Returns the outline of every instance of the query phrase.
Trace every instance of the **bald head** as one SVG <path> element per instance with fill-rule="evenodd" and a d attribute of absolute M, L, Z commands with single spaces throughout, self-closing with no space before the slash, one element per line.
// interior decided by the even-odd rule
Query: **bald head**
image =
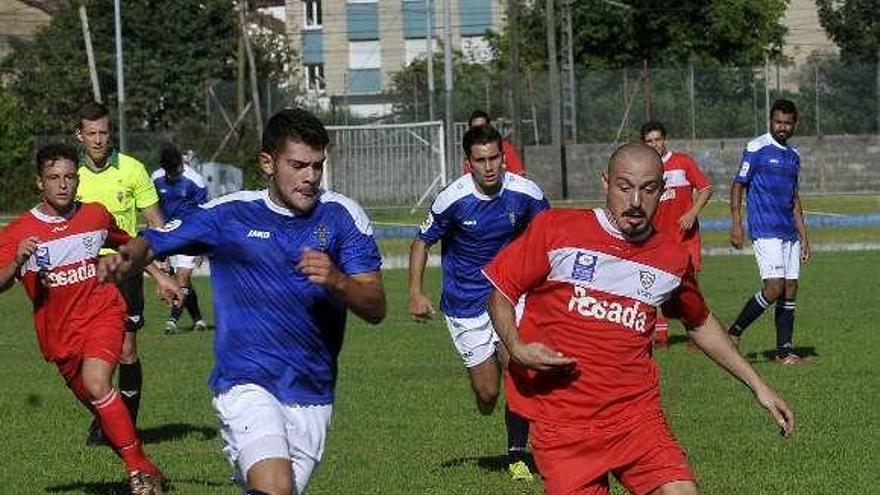
<path fill-rule="evenodd" d="M 628 240 L 637 241 L 648 237 L 651 232 L 651 222 L 657 209 L 664 185 L 663 178 L 663 165 L 659 155 L 653 148 L 643 144 L 627 144 L 618 148 L 609 159 L 608 169 L 603 175 L 607 193 L 606 202 L 606 214 Z"/>
<path fill-rule="evenodd" d="M 630 172 L 641 171 L 646 171 L 652 168 L 656 171 L 656 175 L 662 176 L 663 172 L 663 166 L 661 158 L 654 148 L 643 144 L 633 143 L 635 144 L 625 144 L 617 148 L 613 153 L 609 159 L 607 172 L 610 177 L 617 171 L 625 169 Z"/>

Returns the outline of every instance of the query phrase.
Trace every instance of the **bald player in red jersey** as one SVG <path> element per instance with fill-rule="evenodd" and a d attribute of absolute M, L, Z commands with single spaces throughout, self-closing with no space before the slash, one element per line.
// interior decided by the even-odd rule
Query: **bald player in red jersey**
<path fill-rule="evenodd" d="M 490 297 L 489 310 L 492 321 L 512 360 L 505 382 L 511 408 L 531 421 L 533 452 L 548 495 L 608 495 L 610 473 L 631 493 L 638 495 L 692 495 L 698 493 L 694 474 L 661 409 L 658 368 L 652 356 L 652 340 L 658 305 L 671 317 L 682 319 L 694 341 L 708 356 L 752 389 L 758 402 L 769 411 L 785 437 L 794 433 L 793 413 L 738 352 L 722 326 L 711 313 L 700 292 L 688 253 L 677 243 L 651 226 L 663 190 L 662 163 L 654 150 L 641 144 L 621 146 L 612 156 L 604 178 L 607 190 L 606 207 L 593 210 L 549 210 L 538 215 L 521 236 L 503 249 L 483 271 L 496 288 Z M 514 303 L 522 294 L 528 294 L 520 327 L 515 324 Z"/>
<path fill-rule="evenodd" d="M 16 279 L 20 280 L 33 304 L 34 323 L 41 352 L 46 361 L 53 362 L 73 393 L 97 418 L 110 443 L 125 465 L 133 495 L 154 495 L 162 493 L 162 474 L 144 453 L 127 409 L 118 393 L 109 384 L 122 349 L 126 315 L 126 305 L 115 285 L 99 283 L 96 278 L 97 254 L 102 247 L 118 247 L 129 240 L 129 234 L 118 228 L 112 215 L 99 203 L 80 204 L 74 201 L 78 183 L 76 150 L 67 145 L 56 144 L 43 147 L 37 154 L 37 184 L 43 199 L 41 203 L 16 219 L 0 232 L 0 292 L 12 287 Z M 158 290 L 168 297 L 172 292 L 180 299 L 179 288 L 155 266 L 147 271 L 156 278 Z"/>
<path fill-rule="evenodd" d="M 713 188 L 709 179 L 692 157 L 684 153 L 668 150 L 666 130 L 662 123 L 655 121 L 648 121 L 641 127 L 640 134 L 643 143 L 655 149 L 663 161 L 665 189 L 660 199 L 660 205 L 653 222 L 654 227 L 683 245 L 691 258 L 695 271 L 699 272 L 702 268 L 701 243 L 698 216 L 713 194 Z M 668 345 L 668 321 L 661 313 L 658 317 L 655 333 L 655 344 L 662 347 Z M 689 341 L 689 349 L 694 348 Z"/>

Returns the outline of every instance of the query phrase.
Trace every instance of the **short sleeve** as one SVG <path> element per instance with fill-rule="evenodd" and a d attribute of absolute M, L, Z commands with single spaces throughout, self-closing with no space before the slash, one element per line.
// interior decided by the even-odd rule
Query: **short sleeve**
<path fill-rule="evenodd" d="M 710 313 L 709 309 L 700 291 L 693 266 L 694 265 L 690 264 L 688 270 L 682 279 L 680 286 L 676 289 L 671 298 L 662 305 L 662 311 L 665 316 L 680 320 L 687 328 L 693 328 L 701 326 L 706 320 Z"/>
<path fill-rule="evenodd" d="M 416 237 L 424 242 L 428 245 L 433 245 L 444 236 L 453 224 L 451 214 L 452 207 L 447 208 L 441 212 L 435 210 L 436 200 L 435 203 L 428 212 L 427 217 L 420 227 Z"/>
<path fill-rule="evenodd" d="M 688 156 L 687 159 L 687 164 L 686 175 L 688 180 L 697 190 L 701 190 L 711 185 L 711 182 L 709 178 L 692 157 Z"/>
<path fill-rule="evenodd" d="M 365 221 L 359 222 L 354 219 L 343 223 L 339 242 L 336 249 L 336 264 L 342 272 L 349 276 L 361 273 L 378 272 L 381 267 L 381 257 L 375 240 L 372 234 L 372 227 L 365 213 L 358 205 L 356 215 L 361 215 Z"/>
<path fill-rule="evenodd" d="M 0 267 L 5 267 L 14 261 L 20 239 L 11 224 L 0 231 Z"/>
<path fill-rule="evenodd" d="M 754 173 L 756 166 L 758 166 L 758 156 L 756 152 L 751 152 L 748 149 L 744 150 L 739 169 L 734 178 L 734 182 L 745 184 L 749 184 Z"/>
<path fill-rule="evenodd" d="M 536 216 L 543 211 L 547 210 L 551 207 L 546 197 L 543 197 L 539 199 L 531 199 L 530 203 L 529 214 L 529 220 L 533 219 Z"/>
<path fill-rule="evenodd" d="M 520 236 L 501 250 L 495 257 L 483 270 L 484 276 L 510 301 L 515 303 L 521 295 L 538 286 L 546 280 L 550 270 L 548 252 L 547 229 L 549 222 L 547 215 L 539 215 Z"/>
<path fill-rule="evenodd" d="M 140 234 L 147 239 L 153 252 L 156 257 L 163 258 L 169 255 L 182 254 L 194 256 L 212 253 L 220 241 L 221 223 L 218 219 L 221 210 L 219 207 L 196 210 L 184 219 L 173 219 L 158 229 L 144 229 Z"/>
<path fill-rule="evenodd" d="M 193 199 L 195 203 L 200 205 L 205 203 L 209 201 L 207 187 L 200 187 L 196 185 L 194 190 Z"/>
<path fill-rule="evenodd" d="M 136 162 L 133 180 L 133 196 L 135 201 L 135 205 L 138 210 L 142 210 L 155 204 L 159 201 L 158 195 L 154 184 L 147 172 L 144 166 L 140 162 Z"/>

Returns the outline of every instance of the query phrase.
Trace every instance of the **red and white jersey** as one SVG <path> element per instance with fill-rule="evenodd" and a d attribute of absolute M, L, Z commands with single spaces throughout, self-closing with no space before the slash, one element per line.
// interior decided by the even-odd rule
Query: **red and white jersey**
<path fill-rule="evenodd" d="M 658 230 L 680 241 L 690 238 L 698 234 L 699 228 L 698 221 L 695 221 L 691 229 L 684 233 L 679 226 L 679 219 L 694 206 L 693 196 L 694 190 L 700 190 L 711 185 L 710 181 L 690 155 L 678 152 L 667 152 L 662 158 L 664 169 L 664 176 L 666 189 L 661 197 L 659 207 L 653 223 Z"/>
<path fill-rule="evenodd" d="M 115 285 L 99 283 L 95 277 L 99 250 L 105 246 L 115 248 L 129 240 L 129 235 L 118 228 L 112 215 L 99 203 L 76 204 L 73 211 L 64 217 L 50 216 L 34 208 L 20 216 L 0 232 L 0 267 L 14 262 L 19 243 L 24 239 L 35 235 L 40 241 L 35 252 L 26 262 L 18 275 L 28 296 L 33 301 L 35 327 L 42 352 L 46 360 L 53 361 L 78 353 L 81 342 L 81 330 L 86 329 L 96 319 L 125 310 L 125 303 Z"/>
<path fill-rule="evenodd" d="M 528 294 L 519 333 L 523 342 L 540 342 L 576 360 L 576 372 L 572 375 L 539 373 L 511 364 L 507 377 L 507 395 L 511 408 L 530 419 L 572 424 L 587 421 L 615 421 L 648 410 L 658 410 L 660 406 L 658 370 L 652 356 L 653 331 L 659 305 L 665 315 L 681 319 L 687 326 L 700 326 L 710 314 L 701 294 L 688 255 L 680 245 L 658 232 L 639 244 L 627 241 L 601 210 L 551 209 L 538 215 L 523 234 L 502 250 L 484 270 L 485 275 L 511 301 L 515 302 L 523 294 Z"/>

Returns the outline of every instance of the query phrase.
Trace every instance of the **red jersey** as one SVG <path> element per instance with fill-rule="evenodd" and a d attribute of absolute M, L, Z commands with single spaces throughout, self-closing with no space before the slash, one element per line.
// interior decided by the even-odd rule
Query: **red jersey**
<path fill-rule="evenodd" d="M 664 175 L 666 189 L 661 197 L 659 207 L 653 222 L 656 229 L 679 241 L 683 241 L 698 235 L 699 229 L 698 221 L 695 221 L 690 231 L 682 231 L 679 225 L 679 219 L 694 206 L 693 195 L 695 189 L 700 190 L 711 185 L 710 180 L 689 155 L 677 152 L 667 152 L 662 158 L 664 166 Z"/>
<path fill-rule="evenodd" d="M 531 420 L 573 424 L 589 421 L 622 420 L 635 414 L 660 408 L 658 368 L 652 356 L 653 331 L 658 305 L 668 317 L 679 317 L 687 326 L 699 326 L 707 319 L 709 311 L 698 288 L 689 257 L 679 244 L 658 232 L 639 244 L 628 242 L 606 217 L 603 210 L 552 209 L 539 214 L 523 234 L 503 249 L 484 270 L 485 274 L 510 301 L 516 301 L 523 293 L 528 293 L 524 314 L 519 326 L 520 339 L 525 342 L 541 342 L 577 361 L 575 374 L 567 375 L 534 372 L 511 363 L 506 379 L 506 392 L 511 408 Z"/>
<path fill-rule="evenodd" d="M 525 166 L 516 149 L 510 142 L 503 138 L 501 142 L 502 146 L 501 150 L 505 168 L 509 172 L 519 175 L 525 175 Z M 462 162 L 462 173 L 465 174 L 472 172 L 472 169 L 466 157 Z"/>
<path fill-rule="evenodd" d="M 82 330 L 88 331 L 90 324 L 106 315 L 114 315 L 125 310 L 125 303 L 115 284 L 100 284 L 95 277 L 99 250 L 105 246 L 115 248 L 129 240 L 129 235 L 118 228 L 112 215 L 99 203 L 76 204 L 73 211 L 64 217 L 51 216 L 41 212 L 36 207 L 17 218 L 0 232 L 0 267 L 14 262 L 19 243 L 27 237 L 36 236 L 40 242 L 34 254 L 27 260 L 18 276 L 33 304 L 35 327 L 42 354 L 47 361 L 57 361 L 78 353 L 82 344 Z"/>

